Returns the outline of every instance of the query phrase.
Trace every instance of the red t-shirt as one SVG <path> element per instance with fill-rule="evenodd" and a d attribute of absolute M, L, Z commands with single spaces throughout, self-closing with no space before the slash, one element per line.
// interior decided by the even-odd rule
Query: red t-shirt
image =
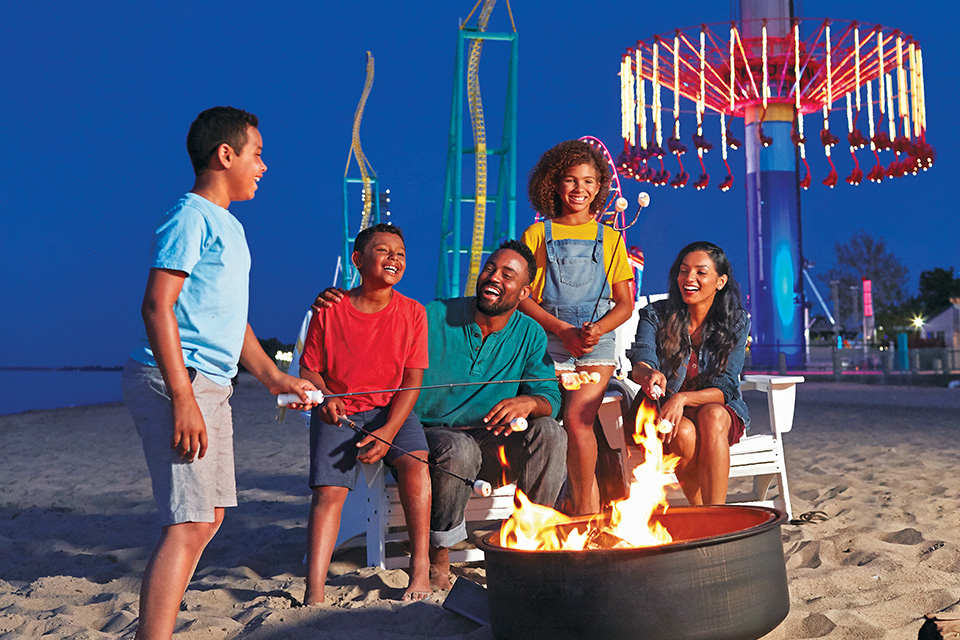
<path fill-rule="evenodd" d="M 308 330 L 300 363 L 302 367 L 322 374 L 331 393 L 340 393 L 397 388 L 401 385 L 404 368 L 426 369 L 428 365 L 427 321 L 424 306 L 394 290 L 392 298 L 386 307 L 378 312 L 370 314 L 357 311 L 346 296 L 338 305 L 314 313 Z M 347 415 L 389 405 L 394 393 L 375 393 L 343 397 Z"/>

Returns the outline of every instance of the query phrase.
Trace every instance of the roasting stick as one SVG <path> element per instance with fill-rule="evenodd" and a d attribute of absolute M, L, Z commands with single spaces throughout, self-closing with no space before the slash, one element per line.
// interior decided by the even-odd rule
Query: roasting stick
<path fill-rule="evenodd" d="M 666 434 L 671 432 L 674 426 L 674 424 L 670 420 L 663 418 L 658 425 L 657 429 L 660 434 Z M 660 399 L 663 393 L 662 388 L 658 385 L 654 385 L 652 389 L 656 396 L 654 399 L 656 403 L 659 417 L 661 410 L 661 403 Z"/>
<path fill-rule="evenodd" d="M 321 404 L 325 398 L 342 397 L 380 393 L 389 393 L 405 391 L 447 388 L 493 384 L 499 384 L 556 381 L 556 378 L 531 378 L 529 379 L 497 380 L 481 382 L 469 382 L 429 385 L 414 387 L 351 392 L 335 394 L 325 394 L 319 390 L 305 392 L 312 404 Z M 567 389 L 573 389 L 582 384 L 599 383 L 599 375 L 593 376 L 584 372 L 582 375 L 565 373 L 561 377 L 561 384 Z M 300 397 L 296 394 L 285 393 L 277 396 L 278 407 L 301 403 Z"/>
<path fill-rule="evenodd" d="M 362 434 L 369 436 L 387 445 L 391 448 L 420 462 L 425 464 L 429 467 L 447 474 L 462 481 L 472 490 L 475 495 L 482 497 L 489 497 L 492 493 L 492 484 L 481 479 L 471 480 L 441 467 L 419 457 L 405 450 L 398 446 L 379 437 L 373 433 L 364 429 L 345 416 L 341 416 L 338 423 L 342 426 L 347 426 Z"/>

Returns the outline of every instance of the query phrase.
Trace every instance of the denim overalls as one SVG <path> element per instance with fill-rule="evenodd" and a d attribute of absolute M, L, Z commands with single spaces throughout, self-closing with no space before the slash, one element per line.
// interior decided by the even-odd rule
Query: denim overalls
<path fill-rule="evenodd" d="M 549 313 L 579 329 L 583 324 L 603 317 L 611 309 L 610 288 L 606 273 L 603 244 L 604 226 L 598 222 L 596 240 L 565 239 L 554 240 L 552 230 L 552 221 L 547 219 L 544 223 L 545 245 L 547 259 L 542 306 Z M 548 351 L 558 370 L 574 370 L 576 365 L 616 365 L 616 345 L 614 332 L 605 334 L 591 352 L 574 359 L 556 335 L 548 332 Z"/>

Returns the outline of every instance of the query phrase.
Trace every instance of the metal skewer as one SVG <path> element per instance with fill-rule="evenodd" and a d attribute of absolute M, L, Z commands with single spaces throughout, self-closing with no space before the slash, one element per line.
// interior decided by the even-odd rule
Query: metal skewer
<path fill-rule="evenodd" d="M 474 494 L 481 497 L 489 497 L 492 493 L 492 484 L 481 479 L 471 480 L 421 458 L 411 453 L 392 443 L 385 440 L 361 427 L 345 416 L 341 416 L 338 423 L 342 426 L 347 426 L 358 432 L 371 437 L 385 444 L 389 447 L 422 463 L 433 469 L 440 471 L 460 480 L 470 487 Z"/>

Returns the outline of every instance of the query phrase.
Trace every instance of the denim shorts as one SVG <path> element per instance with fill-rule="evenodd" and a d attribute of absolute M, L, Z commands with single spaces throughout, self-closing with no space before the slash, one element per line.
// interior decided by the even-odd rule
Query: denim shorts
<path fill-rule="evenodd" d="M 214 522 L 216 508 L 237 506 L 234 462 L 232 413 L 229 401 L 233 390 L 231 385 L 221 386 L 193 369 L 189 369 L 194 394 L 205 423 L 208 445 L 204 458 L 195 458 L 191 463 L 185 460 L 172 448 L 173 426 L 171 402 L 159 369 L 130 359 L 126 364 L 122 377 L 123 396 L 141 439 L 162 526 L 191 522 Z"/>
<path fill-rule="evenodd" d="M 553 333 L 547 332 L 548 343 L 547 352 L 554 362 L 557 371 L 574 371 L 579 366 L 616 366 L 617 362 L 616 353 L 616 335 L 612 331 L 602 335 L 598 344 L 593 346 L 592 351 L 576 358 L 565 348 L 560 338 Z M 562 307 L 543 305 L 544 309 L 562 321 L 570 324 L 575 327 L 581 327 L 583 324 L 604 316 L 612 306 L 612 302 L 608 299 L 601 299 L 595 304 L 589 304 L 581 306 L 568 306 Z"/>
<path fill-rule="evenodd" d="M 355 488 L 360 466 L 357 461 L 357 443 L 367 436 L 347 426 L 331 425 L 320 420 L 318 408 L 314 408 L 311 415 L 310 432 L 310 468 L 309 487 L 328 486 L 346 487 L 351 490 Z M 416 415 L 411 412 L 393 439 L 392 443 L 408 452 L 427 452 L 428 448 L 422 425 Z M 359 427 L 371 432 L 383 426 L 388 418 L 390 407 L 386 406 L 352 414 L 348 417 Z M 383 458 L 384 463 L 390 464 L 403 454 L 391 447 Z"/>
<path fill-rule="evenodd" d="M 601 337 L 599 343 L 594 345 L 591 352 L 585 353 L 579 357 L 574 357 L 565 347 L 559 337 L 552 333 L 548 333 L 547 352 L 554 362 L 557 371 L 573 371 L 582 366 L 616 366 L 616 341 L 614 332 L 609 332 Z"/>

